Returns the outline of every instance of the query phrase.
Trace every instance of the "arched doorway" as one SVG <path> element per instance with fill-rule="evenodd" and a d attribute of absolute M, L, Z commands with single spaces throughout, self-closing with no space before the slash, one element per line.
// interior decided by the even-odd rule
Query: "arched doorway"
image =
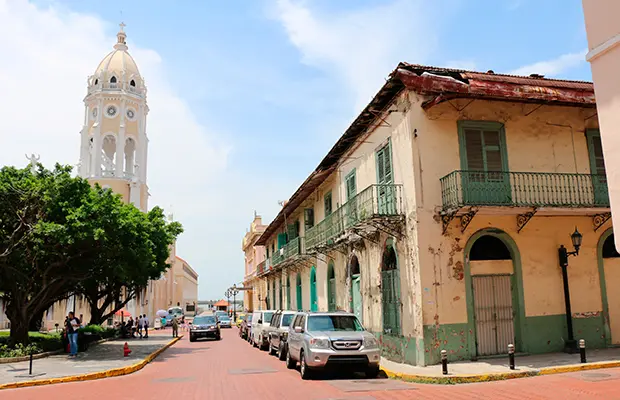
<path fill-rule="evenodd" d="M 311 268 L 310 275 L 310 309 L 313 313 L 314 312 L 318 311 L 318 301 L 317 297 L 316 280 L 316 270 L 314 266 Z"/>
<path fill-rule="evenodd" d="M 328 288 L 327 286 L 328 302 L 328 311 L 336 311 L 336 286 L 335 277 L 334 262 L 330 261 L 328 265 L 327 282 Z"/>
<path fill-rule="evenodd" d="M 400 282 L 397 255 L 393 241 L 391 239 L 386 242 L 382 256 L 381 273 L 382 306 L 383 322 L 383 332 L 386 334 L 399 335 L 401 331 L 400 320 L 400 309 L 401 301 Z"/>
<path fill-rule="evenodd" d="M 302 311 L 303 310 L 302 303 L 302 291 L 301 276 L 298 272 L 297 274 L 296 281 L 296 306 L 298 311 Z"/>
<path fill-rule="evenodd" d="M 483 356 L 505 354 L 508 344 L 513 344 L 521 351 L 520 326 L 524 318 L 523 311 L 520 306 L 523 297 L 520 262 L 516 245 L 508 235 L 498 230 L 493 229 L 478 232 L 471 237 L 466 247 L 466 285 L 468 304 L 468 320 L 474 334 L 470 343 L 472 355 Z"/>
<path fill-rule="evenodd" d="M 357 317 L 362 322 L 362 306 L 361 283 L 361 278 L 360 267 L 358 259 L 356 255 L 352 255 L 351 259 L 350 259 L 348 268 L 349 276 L 351 284 L 350 290 L 351 290 L 350 296 L 351 300 L 350 305 L 351 310 Z"/>
<path fill-rule="evenodd" d="M 616 290 L 614 283 L 620 282 L 620 256 L 615 247 L 613 229 L 609 229 L 601 235 L 597 248 L 598 264 L 603 312 L 605 319 L 605 330 L 607 341 L 607 345 L 615 344 L 620 344 L 620 291 Z"/>

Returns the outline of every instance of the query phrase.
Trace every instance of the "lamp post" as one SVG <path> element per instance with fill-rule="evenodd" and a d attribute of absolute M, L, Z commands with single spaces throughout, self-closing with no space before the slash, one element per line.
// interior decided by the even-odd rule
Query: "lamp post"
<path fill-rule="evenodd" d="M 564 351 L 571 354 L 577 351 L 576 344 L 573 334 L 572 316 L 570 296 L 568 277 L 568 256 L 577 256 L 582 243 L 582 234 L 578 231 L 576 227 L 574 232 L 571 235 L 571 241 L 575 251 L 570 252 L 561 244 L 558 250 L 559 262 L 562 272 L 564 295 L 568 336 L 568 337 L 565 343 Z"/>
<path fill-rule="evenodd" d="M 236 284 L 234 284 L 232 288 L 228 290 L 231 290 L 233 298 L 233 320 L 236 324 L 236 296 L 239 292 L 239 291 L 236 286 Z"/>
<path fill-rule="evenodd" d="M 228 302 L 227 310 L 227 314 L 230 315 L 230 301 L 231 293 L 230 289 L 228 289 L 225 291 L 225 295 L 227 298 L 227 304 Z"/>

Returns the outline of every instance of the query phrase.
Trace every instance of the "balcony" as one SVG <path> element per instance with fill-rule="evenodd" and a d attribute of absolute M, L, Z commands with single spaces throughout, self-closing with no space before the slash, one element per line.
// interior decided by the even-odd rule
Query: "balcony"
<path fill-rule="evenodd" d="M 274 267 L 293 259 L 297 256 L 305 254 L 305 242 L 303 237 L 298 237 L 293 239 L 274 254 L 272 261 Z"/>
<path fill-rule="evenodd" d="M 306 247 L 307 251 L 315 250 L 319 247 L 332 245 L 346 230 L 359 227 L 364 224 L 380 218 L 398 217 L 403 215 L 402 198 L 402 185 L 388 184 L 375 184 L 368 187 L 359 193 L 320 222 L 306 232 Z"/>
<path fill-rule="evenodd" d="M 454 211 L 466 206 L 500 206 L 523 207 L 592 208 L 609 208 L 609 202 L 606 175 L 597 175 L 570 173 L 518 172 L 454 171 L 441 179 L 442 202 L 444 211 Z"/>

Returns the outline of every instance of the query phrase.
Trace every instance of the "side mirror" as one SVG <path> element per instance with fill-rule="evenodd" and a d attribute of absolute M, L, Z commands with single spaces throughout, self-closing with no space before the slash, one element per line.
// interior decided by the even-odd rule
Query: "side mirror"
<path fill-rule="evenodd" d="M 303 333 L 303 328 L 299 326 L 296 326 L 294 329 L 295 333 Z"/>

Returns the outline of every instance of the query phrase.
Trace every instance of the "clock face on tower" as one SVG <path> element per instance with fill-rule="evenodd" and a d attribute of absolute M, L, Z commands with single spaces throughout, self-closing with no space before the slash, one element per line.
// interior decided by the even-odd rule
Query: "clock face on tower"
<path fill-rule="evenodd" d="M 117 112 L 117 108 L 115 106 L 111 105 L 106 109 L 106 112 L 107 116 L 111 118 L 116 116 Z"/>

